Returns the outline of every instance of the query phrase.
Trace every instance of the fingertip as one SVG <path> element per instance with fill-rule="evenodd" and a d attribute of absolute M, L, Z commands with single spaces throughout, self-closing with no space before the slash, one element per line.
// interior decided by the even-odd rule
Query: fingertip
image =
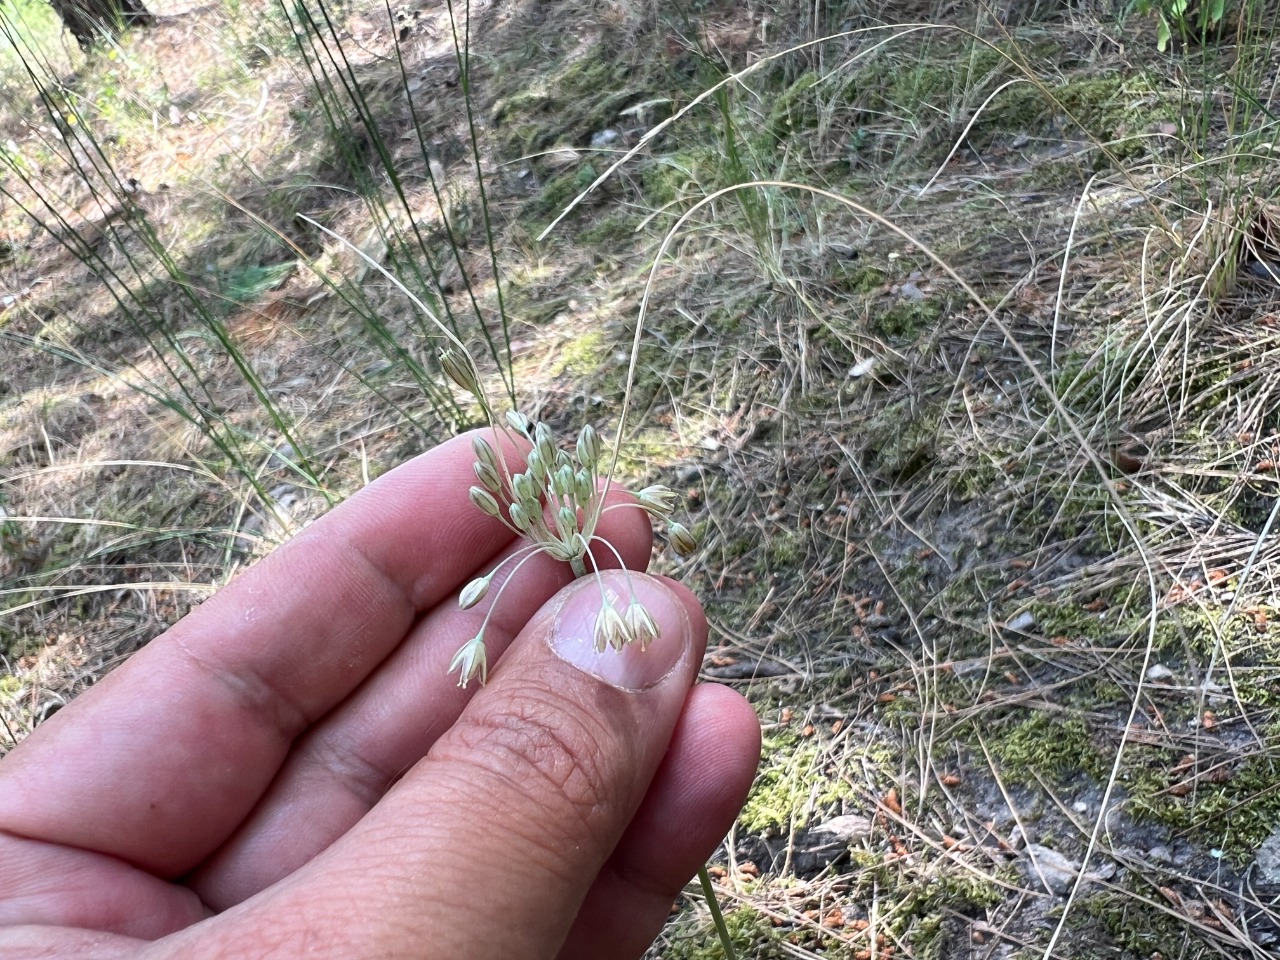
<path fill-rule="evenodd" d="M 751 788 L 760 757 L 761 729 L 757 714 L 748 700 L 736 691 L 718 684 L 700 684 L 692 689 L 671 740 L 670 748 L 647 799 L 642 818 L 655 823 L 679 824 L 707 849 L 687 858 L 692 867 L 687 873 L 682 866 L 672 868 L 675 874 L 683 873 L 679 884 L 702 862 L 732 825 Z"/>
<path fill-rule="evenodd" d="M 760 754 L 760 725 L 752 705 L 734 690 L 711 683 L 692 688 L 664 759 L 639 810 L 593 886 L 560 955 L 561 959 L 640 955 L 657 934 L 675 897 L 687 882 L 712 855 L 730 829 L 751 789 Z"/>

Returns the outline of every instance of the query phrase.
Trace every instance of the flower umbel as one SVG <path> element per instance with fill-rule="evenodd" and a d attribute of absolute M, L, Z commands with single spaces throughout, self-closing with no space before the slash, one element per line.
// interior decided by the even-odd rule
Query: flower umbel
<path fill-rule="evenodd" d="M 523 555 L 497 592 L 475 637 L 458 650 L 448 668 L 459 673 L 459 687 L 477 676 L 483 685 L 488 673 L 483 634 L 504 588 L 525 561 L 541 552 L 570 565 L 575 577 L 586 576 L 594 566 L 593 545 L 602 545 L 617 558 L 617 550 L 595 533 L 605 509 L 638 508 L 668 525 L 668 537 L 676 553 L 685 558 L 697 550 L 697 541 L 687 528 L 671 520 L 678 496 L 662 485 L 647 486 L 636 495 L 634 502 L 605 507 L 602 463 L 605 459 L 605 443 L 593 427 L 586 425 L 568 450 L 557 445 L 550 425 L 511 410 L 499 421 L 480 400 L 496 432 L 514 433 L 534 445 L 525 458 L 524 471 L 512 472 L 490 443 L 480 438 L 473 440 L 474 470 L 479 485 L 470 487 L 469 497 L 476 508 L 495 518 L 529 543 L 501 565 Z M 634 596 L 617 606 L 601 585 L 603 603 L 592 632 L 594 648 L 619 650 L 636 641 L 643 650 L 660 632 L 654 618 Z M 455 353 L 445 353 L 440 362 L 452 380 L 479 398 L 483 398 L 473 366 Z M 467 610 L 483 601 L 499 568 L 468 583 L 459 596 L 460 607 Z"/>

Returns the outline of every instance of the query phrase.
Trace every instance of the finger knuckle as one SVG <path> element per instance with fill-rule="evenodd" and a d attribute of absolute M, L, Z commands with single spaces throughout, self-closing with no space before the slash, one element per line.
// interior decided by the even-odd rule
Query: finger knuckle
<path fill-rule="evenodd" d="M 528 801 L 565 808 L 578 821 L 590 820 L 609 804 L 611 738 L 606 728 L 583 709 L 565 703 L 542 691 L 533 691 L 502 703 L 499 709 L 482 710 L 455 729 L 469 763 L 483 767 L 487 774 L 509 784 Z"/>

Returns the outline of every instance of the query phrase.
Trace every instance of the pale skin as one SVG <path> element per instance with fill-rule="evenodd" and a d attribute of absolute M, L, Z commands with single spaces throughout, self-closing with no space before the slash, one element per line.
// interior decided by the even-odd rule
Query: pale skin
<path fill-rule="evenodd" d="M 486 634 L 491 669 L 488 684 L 459 690 L 446 668 L 455 650 L 476 632 L 489 601 L 465 612 L 456 605 L 460 588 L 518 545 L 507 529 L 470 506 L 471 438 L 462 436 L 391 472 L 249 570 L 40 727 L 0 763 L 0 956 L 7 958 L 241 957 L 376 958 L 638 958 L 656 936 L 681 888 L 719 843 L 744 800 L 759 755 L 759 727 L 752 708 L 733 690 L 695 683 L 707 629 L 698 601 L 679 584 L 633 572 L 635 590 L 663 628 L 645 653 L 628 648 L 624 660 L 598 661 L 574 639 L 579 615 L 601 599 L 594 580 L 572 581 L 568 567 L 541 555 L 525 566 L 503 595 Z M 640 510 L 611 510 L 600 527 L 633 571 L 645 568 L 652 543 L 648 519 Z M 603 576 L 621 596 L 627 581 L 616 571 Z"/>

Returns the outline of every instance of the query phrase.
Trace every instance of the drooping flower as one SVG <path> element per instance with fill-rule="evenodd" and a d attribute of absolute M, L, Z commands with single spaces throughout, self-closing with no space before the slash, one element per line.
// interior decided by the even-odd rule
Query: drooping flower
<path fill-rule="evenodd" d="M 469 681 L 478 676 L 482 686 L 487 681 L 487 657 L 482 632 L 465 644 L 456 652 L 449 666 L 449 672 L 460 671 L 458 686 L 465 689 Z"/>
<path fill-rule="evenodd" d="M 594 627 L 594 647 L 597 652 L 603 652 L 608 646 L 616 650 L 621 650 L 631 638 L 628 627 L 625 621 L 611 602 L 606 602 L 597 616 Z"/>
<path fill-rule="evenodd" d="M 642 650 L 646 648 L 649 642 L 657 639 L 660 633 L 658 625 L 653 617 L 644 605 L 634 599 L 628 606 L 624 618 L 632 640 L 638 641 Z"/>

